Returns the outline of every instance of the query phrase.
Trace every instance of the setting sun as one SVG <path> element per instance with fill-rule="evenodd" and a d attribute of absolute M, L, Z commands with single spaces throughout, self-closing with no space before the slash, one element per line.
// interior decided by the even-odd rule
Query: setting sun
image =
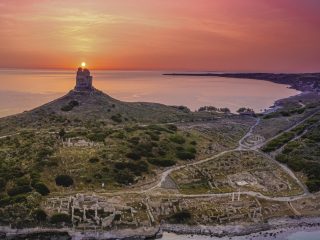
<path fill-rule="evenodd" d="M 84 63 L 83 61 L 81 64 L 82 67 L 85 67 L 86 65 L 85 61 Z"/>

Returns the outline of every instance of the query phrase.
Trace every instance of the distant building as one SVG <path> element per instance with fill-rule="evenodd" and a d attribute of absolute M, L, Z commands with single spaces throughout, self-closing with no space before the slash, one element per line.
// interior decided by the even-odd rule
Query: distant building
<path fill-rule="evenodd" d="M 88 69 L 79 67 L 77 73 L 76 79 L 76 83 L 75 90 L 78 91 L 89 91 L 93 90 L 92 81 L 92 76 L 90 76 L 90 72 Z"/>

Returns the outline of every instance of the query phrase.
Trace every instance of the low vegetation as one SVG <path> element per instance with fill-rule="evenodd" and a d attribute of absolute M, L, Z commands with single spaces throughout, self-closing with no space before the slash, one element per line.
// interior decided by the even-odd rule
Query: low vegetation
<path fill-rule="evenodd" d="M 280 162 L 287 164 L 290 168 L 297 172 L 302 172 L 307 176 L 306 184 L 311 192 L 315 192 L 320 190 L 320 162 L 319 158 L 320 154 L 320 121 L 319 123 L 320 116 L 316 116 L 308 121 L 305 125 L 309 124 L 310 128 L 308 128 L 307 132 L 300 137 L 294 141 L 292 141 L 285 145 L 282 152 L 275 157 Z"/>

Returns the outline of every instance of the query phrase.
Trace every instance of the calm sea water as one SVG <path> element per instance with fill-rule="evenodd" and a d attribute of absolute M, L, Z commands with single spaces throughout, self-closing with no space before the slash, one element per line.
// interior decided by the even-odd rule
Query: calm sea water
<path fill-rule="evenodd" d="M 115 98 L 125 101 L 137 101 L 156 102 L 171 105 L 184 105 L 193 110 L 197 110 L 200 106 L 209 105 L 220 107 L 227 107 L 234 111 L 243 106 L 252 108 L 257 111 L 263 110 L 274 104 L 275 100 L 288 97 L 296 94 L 299 92 L 287 88 L 287 86 L 259 80 L 239 79 L 211 77 L 184 77 L 162 76 L 163 72 L 147 71 L 92 71 L 94 86 Z M 20 112 L 31 109 L 63 95 L 75 86 L 75 71 L 51 70 L 10 70 L 0 69 L 0 117 Z"/>

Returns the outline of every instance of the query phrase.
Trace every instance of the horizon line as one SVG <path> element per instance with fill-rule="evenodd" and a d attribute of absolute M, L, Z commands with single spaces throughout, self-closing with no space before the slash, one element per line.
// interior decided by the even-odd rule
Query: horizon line
<path fill-rule="evenodd" d="M 167 72 L 167 74 L 182 74 L 190 72 L 199 73 L 276 73 L 290 74 L 316 73 L 320 73 L 320 69 L 315 71 L 268 71 L 250 70 L 246 71 L 242 70 L 191 70 L 193 69 L 188 70 L 184 70 L 162 69 L 133 69 L 111 68 L 113 69 L 107 68 L 92 68 L 88 67 L 86 68 L 92 71 L 128 71 L 137 72 L 141 71 L 150 72 Z M 0 70 L 46 70 L 65 71 L 69 71 L 78 69 L 80 66 L 73 68 L 58 68 L 54 67 L 50 68 L 46 68 L 38 67 L 40 68 L 28 67 L 0 67 Z"/>

